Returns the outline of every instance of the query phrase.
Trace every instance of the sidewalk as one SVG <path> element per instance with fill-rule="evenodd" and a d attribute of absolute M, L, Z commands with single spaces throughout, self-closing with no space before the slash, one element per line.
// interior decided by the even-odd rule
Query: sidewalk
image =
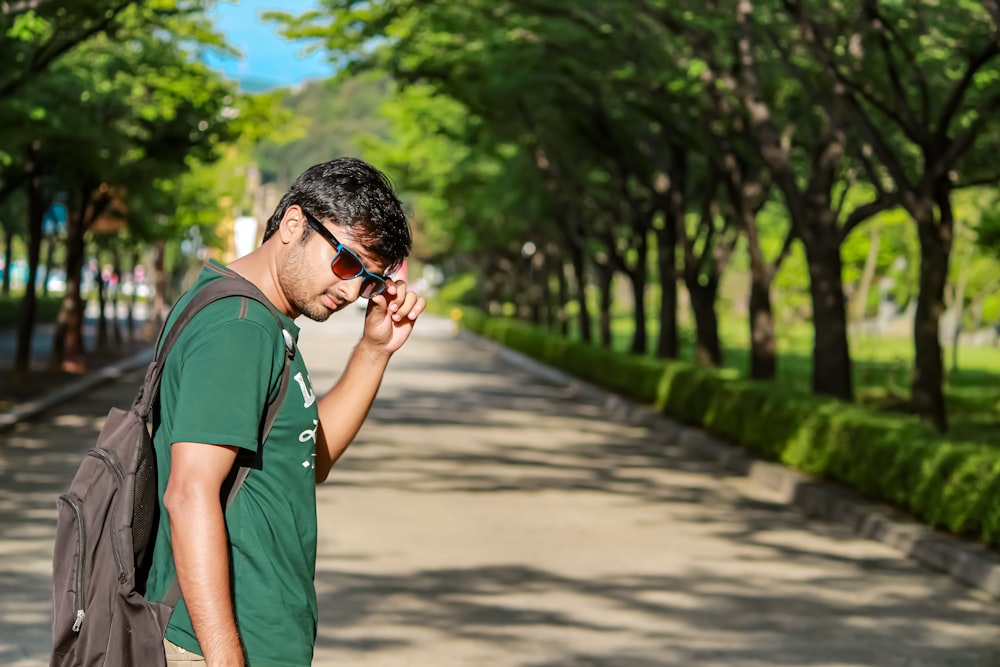
<path fill-rule="evenodd" d="M 807 519 L 788 505 L 784 491 L 695 455 L 689 432 L 551 374 L 547 381 L 533 365 L 472 336 L 453 337 L 449 322 L 425 317 L 412 341 L 394 359 L 368 423 L 318 495 L 321 525 L 317 579 L 321 616 L 315 664 L 361 666 L 695 666 L 1000 666 L 998 601 L 918 564 L 883 544 L 856 536 L 848 525 Z M 44 665 L 48 649 L 49 575 L 55 502 L 110 406 L 130 402 L 140 375 L 132 370 L 0 435 L 0 665 Z M 320 324 L 302 322 L 302 345 L 317 390 L 335 381 L 360 331 L 360 311 Z"/>
<path fill-rule="evenodd" d="M 81 375 L 54 369 L 51 365 L 52 346 L 56 327 L 52 324 L 40 324 L 35 327 L 32 339 L 30 374 L 27 379 L 19 379 L 12 370 L 17 346 L 17 332 L 15 327 L 0 327 L 0 431 L 30 412 L 33 403 L 41 401 L 48 405 L 56 403 L 95 384 L 95 377 L 104 377 L 99 382 L 117 374 L 116 368 L 129 365 L 127 360 L 142 357 L 141 353 L 150 347 L 151 343 L 138 337 L 134 340 L 128 339 L 122 322 L 123 341 L 109 340 L 106 351 L 97 350 L 97 322 L 89 319 L 84 322 L 83 333 L 87 353 L 88 374 Z M 136 326 L 141 328 L 144 324 L 140 321 Z"/>

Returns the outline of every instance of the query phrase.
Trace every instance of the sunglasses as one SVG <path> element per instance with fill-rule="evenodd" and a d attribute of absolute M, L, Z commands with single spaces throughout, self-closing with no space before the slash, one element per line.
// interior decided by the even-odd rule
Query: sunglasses
<path fill-rule="evenodd" d="M 386 287 L 386 279 L 367 270 L 362 261 L 355 253 L 338 241 L 329 229 L 308 212 L 301 209 L 310 227 L 326 240 L 337 251 L 331 262 L 331 269 L 336 276 L 343 280 L 351 280 L 358 277 L 363 277 L 360 296 L 367 299 L 382 293 Z"/>

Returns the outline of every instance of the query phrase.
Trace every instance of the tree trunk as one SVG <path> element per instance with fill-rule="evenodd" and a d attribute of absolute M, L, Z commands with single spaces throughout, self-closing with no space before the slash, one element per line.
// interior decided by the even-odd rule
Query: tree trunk
<path fill-rule="evenodd" d="M 832 396 L 850 402 L 853 398 L 852 371 L 847 332 L 846 303 L 842 279 L 842 262 L 840 252 L 839 229 L 834 225 L 814 224 L 808 234 L 803 236 L 809 270 L 815 335 L 813 351 L 813 374 L 812 385 L 814 393 Z M 813 215 L 833 215 L 832 211 L 813 211 Z"/>
<path fill-rule="evenodd" d="M 713 279 L 708 281 L 705 285 L 700 284 L 696 278 L 686 281 L 696 325 L 696 343 L 695 358 L 697 363 L 708 366 L 718 367 L 722 365 L 723 359 L 719 334 L 716 304 L 719 284 L 718 280 Z"/>
<path fill-rule="evenodd" d="M 58 321 L 56 335 L 53 343 L 51 363 L 52 367 L 71 372 L 79 373 L 85 371 L 83 329 L 84 305 L 82 295 L 82 273 L 85 255 L 84 237 L 88 205 L 91 192 L 89 188 L 83 188 L 78 204 L 68 217 L 67 226 L 66 288 Z"/>
<path fill-rule="evenodd" d="M 166 298 L 168 278 L 165 269 L 166 240 L 158 240 L 155 245 L 154 271 L 155 275 L 155 288 L 153 312 L 151 314 L 150 321 L 155 331 L 159 331 L 165 321 L 168 308 Z"/>
<path fill-rule="evenodd" d="M 547 300 L 547 290 L 545 284 L 547 279 L 546 258 L 543 250 L 539 248 L 527 261 L 529 268 L 526 278 L 527 283 L 525 293 L 528 298 L 528 305 L 532 323 L 537 326 L 542 326 L 547 322 L 545 317 Z"/>
<path fill-rule="evenodd" d="M 942 201 L 938 201 L 941 219 L 935 220 L 934 203 L 926 200 L 909 211 L 917 221 L 921 255 L 919 287 L 914 329 L 915 365 L 911 385 L 911 405 L 917 412 L 932 422 L 936 428 L 943 432 L 949 428 L 943 390 L 943 365 L 940 335 L 940 319 L 944 309 L 944 299 L 953 229 L 950 203 L 946 194 Z"/>
<path fill-rule="evenodd" d="M 19 316 L 17 342 L 14 363 L 15 372 L 22 379 L 26 377 L 30 370 L 37 301 L 36 288 L 40 262 L 44 212 L 45 208 L 41 188 L 41 177 L 33 172 L 27 183 L 29 229 L 28 242 L 28 274 L 25 292 L 22 301 Z M 33 165 L 28 168 L 34 170 Z"/>
<path fill-rule="evenodd" d="M 760 241 L 755 209 L 748 193 L 752 188 L 737 171 L 737 177 L 731 181 L 730 193 L 747 239 L 751 275 L 749 301 L 750 349 L 750 377 L 755 380 L 768 381 L 774 380 L 777 375 L 777 346 L 771 298 L 771 289 L 776 272 L 791 241 L 791 235 L 785 240 L 785 247 L 773 265 L 766 260 Z"/>
<path fill-rule="evenodd" d="M 659 331 L 657 347 L 657 357 L 663 359 L 677 359 L 679 348 L 677 325 L 678 298 L 676 256 L 677 239 L 675 221 L 668 219 L 663 230 L 657 230 L 657 264 L 661 289 L 659 313 Z"/>
<path fill-rule="evenodd" d="M 631 348 L 632 355 L 645 355 L 648 349 L 647 320 L 645 298 L 645 293 L 648 282 L 648 243 L 644 235 L 635 249 L 637 254 L 635 267 L 627 273 L 631 283 L 634 303 L 633 307 L 634 331 Z"/>
<path fill-rule="evenodd" d="M 569 335 L 569 325 L 567 309 L 567 305 L 570 300 L 570 289 L 566 273 L 568 267 L 563 263 L 562 258 L 557 255 L 558 261 L 554 271 L 557 284 L 556 320 L 555 325 L 556 329 L 561 336 L 566 337 Z"/>
<path fill-rule="evenodd" d="M 611 349 L 612 345 L 611 312 L 613 300 L 612 292 L 613 270 L 606 264 L 596 264 L 596 271 L 598 278 L 599 300 L 599 328 L 600 344 L 607 349 Z"/>
<path fill-rule="evenodd" d="M 573 280 L 578 302 L 578 324 L 580 331 L 580 337 L 582 341 L 589 344 L 593 342 L 592 320 L 589 310 L 587 295 L 586 261 L 583 252 L 574 245 L 570 248 L 573 271 Z"/>
<path fill-rule="evenodd" d="M 510 296 L 516 305 L 515 312 L 518 319 L 536 324 L 533 292 L 533 277 L 530 272 L 530 265 L 526 260 L 522 265 L 513 270 L 507 270 L 507 282 L 511 290 Z"/>
<path fill-rule="evenodd" d="M 719 231 L 716 220 L 719 210 L 716 200 L 719 180 L 718 174 L 713 172 L 710 177 L 709 186 L 704 188 L 698 229 L 692 238 L 684 228 L 677 231 L 684 253 L 683 277 L 690 300 L 695 322 L 695 361 L 702 365 L 718 367 L 723 364 L 716 309 L 716 304 L 721 277 L 730 259 L 738 235 L 726 233 L 731 229 L 728 223 Z M 695 248 L 701 244 L 700 252 Z"/>
<path fill-rule="evenodd" d="M 677 248 L 685 222 L 687 207 L 688 152 L 679 142 L 672 142 L 671 159 L 667 168 L 664 192 L 657 191 L 657 207 L 664 217 L 662 228 L 656 230 L 657 246 L 657 264 L 661 289 L 661 299 L 659 317 L 659 336 L 656 355 L 662 359 L 677 359 L 679 355 L 679 341 L 677 317 L 678 303 L 678 289 Z"/>
<path fill-rule="evenodd" d="M 634 302 L 633 315 L 633 322 L 634 330 L 630 350 L 633 355 L 645 355 L 647 351 L 648 339 L 646 319 L 646 309 L 644 301 L 646 281 L 631 272 L 628 275 Z"/>
<path fill-rule="evenodd" d="M 750 355 L 750 375 L 751 379 L 770 381 L 777 377 L 777 345 L 771 299 L 771 287 L 773 275 L 768 267 L 757 267 L 752 270 L 749 301 L 749 313 L 751 346 Z"/>
<path fill-rule="evenodd" d="M 543 267 L 541 281 L 539 287 L 542 304 L 542 317 L 544 325 L 548 330 L 553 331 L 557 329 L 559 319 L 558 315 L 560 300 L 559 288 L 553 282 L 562 265 L 557 256 L 546 254 L 546 261 Z"/>
<path fill-rule="evenodd" d="M 108 347 L 108 324 L 106 312 L 107 304 L 107 283 L 99 265 L 96 286 L 97 284 L 98 300 L 97 344 L 97 350 L 103 353 L 107 351 Z"/>
<path fill-rule="evenodd" d="M 121 256 L 117 247 L 112 247 L 112 274 L 115 280 L 111 294 L 112 315 L 111 320 L 112 333 L 115 346 L 120 348 L 123 342 L 123 337 L 118 316 L 122 281 L 123 276 L 121 262 Z"/>

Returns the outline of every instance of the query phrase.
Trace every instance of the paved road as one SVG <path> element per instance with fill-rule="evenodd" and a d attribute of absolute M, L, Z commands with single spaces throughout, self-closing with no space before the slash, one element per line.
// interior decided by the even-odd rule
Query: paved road
<path fill-rule="evenodd" d="M 317 584 L 322 613 L 315 665 L 548 667 L 967 666 L 1000 666 L 1000 603 L 899 556 L 887 546 L 853 537 L 845 528 L 805 519 L 781 505 L 768 490 L 688 456 L 663 433 L 609 422 L 605 410 L 503 362 L 489 345 L 451 337 L 448 323 L 427 318 L 418 334 L 394 361 L 368 423 L 319 496 L 321 523 Z M 55 497 L 91 441 L 110 403 L 126 403 L 138 378 L 87 395 L 13 433 L 0 434 L 0 665 L 43 665 L 48 644 L 49 568 Z M 361 321 L 354 312 L 326 325 L 303 324 L 302 346 L 318 388 L 335 381 Z"/>

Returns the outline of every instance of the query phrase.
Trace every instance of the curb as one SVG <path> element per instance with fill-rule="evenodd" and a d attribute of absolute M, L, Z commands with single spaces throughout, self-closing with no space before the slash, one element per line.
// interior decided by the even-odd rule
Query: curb
<path fill-rule="evenodd" d="M 945 573 L 965 584 L 983 591 L 1000 600 L 1000 555 L 982 545 L 963 541 L 914 521 L 896 510 L 867 500 L 853 490 L 830 481 L 814 478 L 784 466 L 756 458 L 745 449 L 716 437 L 700 429 L 684 425 L 643 405 L 628 400 L 466 330 L 459 330 L 458 337 L 493 347 L 503 361 L 585 398 L 598 402 L 617 419 L 633 425 L 652 427 L 693 455 L 713 461 L 723 469 L 752 479 L 778 492 L 784 504 L 798 509 L 808 516 L 847 525 L 859 536 L 880 542 L 925 565 Z"/>
<path fill-rule="evenodd" d="M 21 422 L 94 388 L 117 379 L 127 372 L 145 365 L 153 360 L 153 348 L 151 347 L 120 362 L 100 368 L 75 381 L 58 388 L 36 399 L 19 404 L 10 410 L 0 414 L 0 432 L 8 429 Z"/>

